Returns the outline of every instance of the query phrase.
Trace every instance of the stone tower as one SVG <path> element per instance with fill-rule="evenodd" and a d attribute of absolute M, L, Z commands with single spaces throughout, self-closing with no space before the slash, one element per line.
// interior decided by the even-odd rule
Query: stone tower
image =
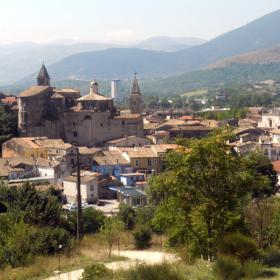
<path fill-rule="evenodd" d="M 37 85 L 40 86 L 50 86 L 50 77 L 44 64 L 45 63 L 43 63 L 37 78 Z"/>
<path fill-rule="evenodd" d="M 137 73 L 135 73 L 133 85 L 130 97 L 130 110 L 132 114 L 142 114 L 143 107 L 142 102 L 142 98 L 140 90 L 137 79 L 136 74 Z"/>

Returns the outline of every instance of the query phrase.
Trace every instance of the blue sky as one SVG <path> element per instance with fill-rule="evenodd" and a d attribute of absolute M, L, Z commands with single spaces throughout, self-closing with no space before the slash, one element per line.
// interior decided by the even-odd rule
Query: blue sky
<path fill-rule="evenodd" d="M 19 0 L 0 0 L 0 43 L 24 41 L 31 41 L 42 42 L 68 39 L 94 41 L 130 42 L 153 36 L 165 35 L 170 36 L 198 37 L 210 39 L 225 32 L 243 25 L 255 19 L 280 8 L 280 0 L 137 0 Z"/>

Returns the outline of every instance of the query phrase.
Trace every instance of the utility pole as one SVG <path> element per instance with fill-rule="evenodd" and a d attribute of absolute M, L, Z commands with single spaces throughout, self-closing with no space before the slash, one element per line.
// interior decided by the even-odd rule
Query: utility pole
<path fill-rule="evenodd" d="M 82 237 L 82 227 L 83 229 L 82 220 L 82 213 L 81 196 L 81 186 L 80 169 L 80 161 L 79 154 L 79 150 L 78 146 L 76 150 L 77 154 L 77 163 L 76 161 L 77 167 L 77 203 L 78 207 L 77 216 L 77 231 L 76 235 L 77 239 L 81 239 Z"/>

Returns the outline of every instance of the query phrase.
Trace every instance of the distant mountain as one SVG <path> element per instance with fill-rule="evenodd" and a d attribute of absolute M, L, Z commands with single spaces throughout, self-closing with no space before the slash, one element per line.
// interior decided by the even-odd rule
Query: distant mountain
<path fill-rule="evenodd" d="M 59 79 L 68 79 L 70 78 L 83 79 L 101 78 L 108 79 L 117 77 L 122 78 L 127 78 L 131 76 L 134 71 L 138 71 L 140 75 L 145 78 L 166 77 L 200 69 L 221 59 L 267 48 L 270 48 L 280 44 L 280 34 L 279 30 L 280 22 L 280 10 L 278 10 L 237 29 L 222 35 L 204 44 L 187 49 L 174 52 L 168 52 L 144 50 L 133 48 L 115 48 L 99 51 L 75 54 L 65 58 L 49 67 L 49 71 L 52 77 Z"/>
<path fill-rule="evenodd" d="M 207 69 L 223 68 L 227 68 L 233 66 L 231 65 L 240 64 L 263 64 L 280 63 L 280 45 L 275 47 L 267 49 L 251 52 L 223 59 L 218 61 L 211 65 L 207 66 Z"/>
<path fill-rule="evenodd" d="M 7 84 L 15 81 L 39 69 L 43 61 L 47 62 L 47 64 L 51 64 L 58 61 L 63 58 L 76 53 L 100 50 L 114 47 L 117 45 L 110 44 L 88 43 L 79 43 L 69 44 L 62 43 L 40 44 L 25 42 L 21 43 L 8 44 L 0 45 L 0 84 Z"/>
<path fill-rule="evenodd" d="M 206 40 L 198 38 L 186 37 L 175 37 L 162 36 L 158 37 L 152 37 L 145 40 L 139 43 L 134 46 L 136 48 L 148 50 L 165 51 L 176 51 L 180 50 L 187 49 L 194 46 L 200 45 L 206 42 Z"/>

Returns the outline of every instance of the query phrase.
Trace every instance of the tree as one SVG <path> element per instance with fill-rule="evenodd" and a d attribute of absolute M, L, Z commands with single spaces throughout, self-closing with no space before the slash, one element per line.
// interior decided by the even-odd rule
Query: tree
<path fill-rule="evenodd" d="M 111 253 L 114 242 L 118 241 L 118 244 L 119 246 L 120 234 L 124 228 L 124 224 L 118 219 L 112 217 L 108 217 L 105 221 L 101 231 L 108 245 L 108 255 L 109 259 L 111 257 Z"/>
<path fill-rule="evenodd" d="M 105 218 L 104 214 L 100 211 L 93 208 L 87 208 L 83 210 L 83 233 L 95 233 L 99 231 L 103 225 L 104 223 Z M 77 211 L 72 211 L 67 214 L 67 221 L 65 221 L 65 227 L 72 235 L 76 235 L 77 225 Z"/>
<path fill-rule="evenodd" d="M 150 246 L 150 243 L 152 236 L 150 228 L 146 226 L 138 226 L 133 233 L 134 239 L 135 241 L 135 245 L 137 249 L 143 249 Z"/>
<path fill-rule="evenodd" d="M 255 171 L 256 183 L 260 182 L 254 187 L 253 194 L 254 197 L 260 197 L 274 195 L 279 191 L 277 172 L 275 171 L 271 162 L 268 158 L 261 153 L 259 153 L 253 152 L 248 155 L 248 160 L 249 168 L 250 168 Z M 263 182 L 263 180 L 268 180 L 268 182 Z"/>
<path fill-rule="evenodd" d="M 136 214 L 135 210 L 131 207 L 125 204 L 120 204 L 119 208 L 118 217 L 124 224 L 126 229 L 131 230 L 133 229 L 135 222 Z"/>
<path fill-rule="evenodd" d="M 187 147 L 182 147 L 166 156 L 166 164 L 167 168 L 165 173 L 154 178 L 151 182 L 150 195 L 151 199 L 157 206 L 156 214 L 153 222 L 160 225 L 169 232 L 170 242 L 182 244 L 186 246 L 191 257 L 197 257 L 202 256 L 206 259 L 211 259 L 216 256 L 218 242 L 228 233 L 242 228 L 244 223 L 242 214 L 244 205 L 250 198 L 253 187 L 256 183 L 254 170 L 248 166 L 248 159 L 237 155 L 231 152 L 231 148 L 225 143 L 232 136 L 226 132 L 217 132 L 216 134 L 204 139 L 191 141 Z M 268 183 L 264 179 L 263 183 Z"/>
<path fill-rule="evenodd" d="M 17 135 L 17 113 L 15 110 L 11 110 L 10 107 L 6 106 L 1 106 L 0 104 L 0 146 L 1 148 L 2 144 L 10 138 Z"/>
<path fill-rule="evenodd" d="M 245 210 L 245 214 L 246 222 L 249 228 L 251 234 L 257 242 L 259 247 L 264 249 L 269 246 L 273 243 L 272 237 L 273 235 L 271 231 L 272 226 L 276 216 L 280 209 L 280 205 L 278 199 L 272 198 L 257 198 L 249 203 Z"/>
<path fill-rule="evenodd" d="M 13 187 L 11 188 L 4 185 L 0 186 L 0 201 L 7 207 L 9 215 L 13 216 L 15 220 L 19 221 L 19 220 L 23 219 L 27 223 L 35 225 L 48 226 L 55 226 L 59 225 L 61 218 L 62 205 L 57 197 L 51 193 L 51 191 L 44 192 L 36 190 L 36 188 L 28 183 L 27 183 L 20 187 Z"/>

